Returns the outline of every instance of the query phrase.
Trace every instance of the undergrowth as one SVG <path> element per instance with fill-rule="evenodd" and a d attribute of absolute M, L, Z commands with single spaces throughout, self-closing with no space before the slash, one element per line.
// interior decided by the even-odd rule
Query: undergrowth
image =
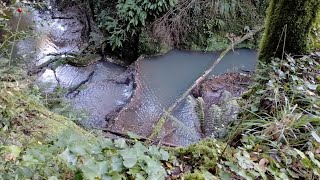
<path fill-rule="evenodd" d="M 255 82 L 240 102 L 242 109 L 240 120 L 232 126 L 233 130 L 228 143 L 212 139 L 207 139 L 185 148 L 169 148 L 155 146 L 138 141 L 133 134 L 130 139 L 120 139 L 112 140 L 84 130 L 67 118 L 49 110 L 46 106 L 45 98 L 33 87 L 25 71 L 17 66 L 8 67 L 6 62 L 0 62 L 0 179 L 149 179 L 209 179 L 320 179 L 320 139 L 319 135 L 320 83 L 320 58 L 316 56 L 293 57 L 287 56 L 284 60 L 273 59 L 272 63 L 266 65 L 260 64 L 256 75 Z"/>

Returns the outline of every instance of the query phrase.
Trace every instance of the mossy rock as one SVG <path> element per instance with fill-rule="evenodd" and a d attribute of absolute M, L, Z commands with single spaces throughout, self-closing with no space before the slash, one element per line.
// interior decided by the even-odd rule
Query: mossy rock
<path fill-rule="evenodd" d="M 88 66 L 101 60 L 102 58 L 102 56 L 98 54 L 89 54 L 85 55 L 80 55 L 73 58 L 69 57 L 66 59 L 66 63 L 72 65 L 72 66 L 83 67 Z"/>
<path fill-rule="evenodd" d="M 266 24 L 266 28 L 261 44 L 259 58 L 261 61 L 270 62 L 272 57 L 282 58 L 284 51 L 289 54 L 299 55 L 307 53 L 309 49 L 308 45 L 308 41 L 310 33 L 311 28 L 316 19 L 320 6 L 320 0 L 271 0 L 268 10 Z"/>

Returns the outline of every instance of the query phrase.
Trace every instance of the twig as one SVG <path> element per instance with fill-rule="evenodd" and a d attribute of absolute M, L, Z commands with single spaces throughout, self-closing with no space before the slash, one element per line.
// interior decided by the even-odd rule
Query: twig
<path fill-rule="evenodd" d="M 18 20 L 16 29 L 12 45 L 10 54 L 9 63 L 9 68 L 11 66 L 12 56 L 15 44 L 16 38 L 18 31 L 22 15 L 23 14 L 19 13 L 19 20 Z"/>

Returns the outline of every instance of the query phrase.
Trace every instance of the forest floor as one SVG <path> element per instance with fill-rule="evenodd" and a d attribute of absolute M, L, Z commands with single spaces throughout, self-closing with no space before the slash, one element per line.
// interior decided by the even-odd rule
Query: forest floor
<path fill-rule="evenodd" d="M 67 118 L 50 111 L 45 106 L 44 99 L 37 89 L 31 88 L 30 81 L 22 78 L 23 70 L 17 68 L 9 69 L 2 67 L 0 105 L 1 125 L 0 166 L 2 179 L 10 179 L 16 177 L 20 179 L 31 178 L 54 179 L 71 179 L 77 177 L 88 179 L 100 178 L 171 179 L 253 179 L 260 178 L 264 179 L 275 178 L 283 179 L 296 178 L 316 179 L 320 177 L 320 142 L 319 131 L 320 125 L 319 110 L 320 106 L 319 89 L 319 57 L 310 55 L 295 59 L 291 57 L 281 60 L 277 59 L 270 65 L 263 66 L 257 73 L 249 89 L 239 101 L 241 108 L 240 120 L 229 127 L 233 129 L 226 140 L 206 139 L 198 143 L 185 148 L 160 147 L 141 142 L 137 136 L 131 134 L 125 139 L 110 140 L 102 138 L 99 132 L 88 132 L 79 127 Z"/>

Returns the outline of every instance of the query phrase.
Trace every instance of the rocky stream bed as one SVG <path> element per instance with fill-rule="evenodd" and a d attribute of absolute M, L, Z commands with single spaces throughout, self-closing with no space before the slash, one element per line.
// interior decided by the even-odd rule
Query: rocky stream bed
<path fill-rule="evenodd" d="M 70 7 L 60 11 L 53 8 L 42 12 L 30 10 L 30 13 L 23 14 L 22 21 L 22 28 L 32 28 L 36 36 L 29 38 L 18 43 L 15 49 L 15 57 L 29 62 L 30 70 L 34 67 L 42 67 L 37 73 L 36 84 L 40 85 L 44 93 L 52 93 L 58 86 L 66 90 L 65 100 L 71 103 L 74 109 L 86 112 L 88 116 L 80 122 L 88 127 L 107 129 L 111 132 L 125 133 L 129 131 L 144 137 L 150 137 L 154 132 L 157 124 L 166 111 L 192 84 L 218 57 L 221 52 L 194 52 L 179 50 L 173 50 L 161 56 L 140 58 L 128 67 L 121 66 L 113 63 L 107 58 L 99 56 L 92 57 L 90 63 L 77 66 L 73 62 L 90 56 L 83 57 L 70 55 L 79 53 L 86 45 L 82 36 L 86 25 L 78 18 L 82 12 L 75 7 Z M 250 82 L 249 72 L 254 70 L 257 57 L 255 50 L 237 49 L 227 54 L 211 73 L 212 77 L 206 80 L 201 84 L 185 99 L 180 103 L 168 117 L 159 130 L 159 134 L 156 138 L 160 141 L 183 146 L 196 142 L 207 136 L 223 136 L 225 126 L 230 122 L 235 120 L 235 115 L 238 111 L 238 107 L 234 97 L 238 97 L 241 93 L 245 91 Z M 197 110 L 202 100 L 204 104 L 203 108 L 204 118 Z M 62 58 L 71 59 L 64 62 L 60 62 Z M 51 61 L 59 56 L 60 60 Z M 106 132 L 107 136 L 112 134 Z"/>

